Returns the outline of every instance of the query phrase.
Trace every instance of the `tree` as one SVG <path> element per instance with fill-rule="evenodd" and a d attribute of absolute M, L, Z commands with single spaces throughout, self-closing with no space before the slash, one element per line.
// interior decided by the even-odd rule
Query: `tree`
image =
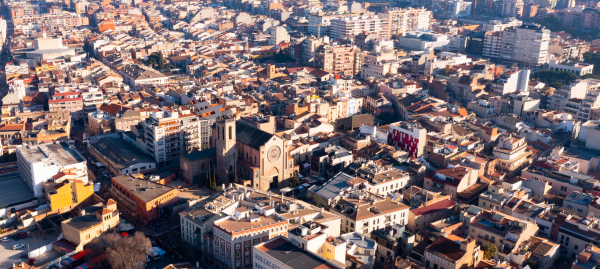
<path fill-rule="evenodd" d="M 288 182 L 289 187 L 296 187 L 300 185 L 300 179 L 298 175 L 295 175 L 289 179 Z"/>
<path fill-rule="evenodd" d="M 98 124 L 91 122 L 87 122 L 89 123 L 85 126 L 84 133 L 86 133 L 90 136 L 94 136 L 95 135 L 100 134 L 100 129 Z"/>
<path fill-rule="evenodd" d="M 117 234 L 110 233 L 104 236 L 104 241 L 106 244 L 106 256 L 111 268 L 118 269 L 145 268 L 145 263 L 152 247 L 151 241 L 142 232 L 138 232 L 133 235 L 124 238 Z"/>
<path fill-rule="evenodd" d="M 162 52 L 159 52 L 158 59 L 158 64 L 159 70 L 163 70 L 165 66 L 164 58 Z"/>
<path fill-rule="evenodd" d="M 585 52 L 583 56 L 584 60 L 582 61 L 586 63 L 594 64 L 594 73 L 596 74 L 600 74 L 600 72 L 598 67 L 600 64 L 600 53 L 589 52 Z"/>
<path fill-rule="evenodd" d="M 564 83 L 558 82 L 551 82 L 549 85 L 549 87 L 553 87 L 554 88 L 559 89 L 565 85 Z"/>
<path fill-rule="evenodd" d="M 484 259 L 488 260 L 493 259 L 497 250 L 496 246 L 494 244 L 490 244 L 486 246 L 484 253 Z"/>

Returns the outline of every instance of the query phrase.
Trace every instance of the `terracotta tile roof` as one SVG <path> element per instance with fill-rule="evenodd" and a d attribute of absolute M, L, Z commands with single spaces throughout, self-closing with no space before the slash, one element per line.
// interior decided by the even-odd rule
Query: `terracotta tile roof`
<path fill-rule="evenodd" d="M 426 214 L 431 214 L 454 207 L 457 203 L 454 199 L 447 198 L 449 199 L 442 200 L 430 205 L 414 209 L 411 209 L 410 212 L 416 216 L 420 216 Z"/>

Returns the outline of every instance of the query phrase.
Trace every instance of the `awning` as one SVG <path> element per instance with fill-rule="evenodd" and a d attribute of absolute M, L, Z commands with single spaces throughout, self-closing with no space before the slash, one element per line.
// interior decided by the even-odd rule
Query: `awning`
<path fill-rule="evenodd" d="M 80 259 L 84 257 L 89 253 L 92 251 L 88 249 L 86 249 L 68 258 L 64 259 L 60 262 L 61 265 L 66 266 L 74 262 L 75 261 Z"/>
<path fill-rule="evenodd" d="M 75 268 L 76 269 L 87 269 L 91 268 L 91 264 L 87 263 L 85 263 Z"/>

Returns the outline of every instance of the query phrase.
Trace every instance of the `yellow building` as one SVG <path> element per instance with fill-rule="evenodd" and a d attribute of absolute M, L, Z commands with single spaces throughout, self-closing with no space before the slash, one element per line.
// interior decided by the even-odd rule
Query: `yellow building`
<path fill-rule="evenodd" d="M 63 233 L 65 239 L 77 246 L 76 250 L 81 251 L 84 245 L 96 238 L 107 232 L 117 232 L 119 223 L 119 213 L 117 209 L 117 203 L 110 198 L 106 204 L 101 203 L 82 209 L 80 215 L 66 221 L 62 222 L 61 226 Z"/>
<path fill-rule="evenodd" d="M 44 186 L 51 210 L 57 210 L 77 204 L 82 202 L 94 194 L 93 184 L 87 183 L 87 185 L 84 181 L 77 179 L 77 174 L 66 172 L 62 172 L 52 177 L 54 178 L 54 182 L 46 183 Z"/>

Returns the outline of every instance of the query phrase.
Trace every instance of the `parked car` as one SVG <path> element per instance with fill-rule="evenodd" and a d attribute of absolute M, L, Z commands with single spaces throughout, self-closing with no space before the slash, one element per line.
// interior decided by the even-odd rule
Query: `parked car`
<path fill-rule="evenodd" d="M 20 258 L 25 259 L 29 258 L 28 257 L 28 254 L 27 254 L 23 253 L 25 254 L 20 254 Z"/>
<path fill-rule="evenodd" d="M 35 262 L 35 258 L 29 258 L 28 265 L 33 265 Z"/>
<path fill-rule="evenodd" d="M 7 237 L 2 237 L 1 239 L 0 237 L 0 241 L 3 242 L 9 242 L 9 238 Z"/>
<path fill-rule="evenodd" d="M 21 239 L 26 239 L 27 235 L 26 233 L 20 233 L 19 235 Z"/>
<path fill-rule="evenodd" d="M 33 234 L 29 231 L 27 231 L 26 235 L 28 236 L 26 237 L 31 237 L 32 235 Z"/>
<path fill-rule="evenodd" d="M 19 241 L 20 239 L 21 238 L 17 235 L 13 235 L 13 240 L 15 241 Z"/>
<path fill-rule="evenodd" d="M 23 244 L 17 244 L 13 246 L 13 250 L 21 249 L 24 248 L 25 245 Z"/>

